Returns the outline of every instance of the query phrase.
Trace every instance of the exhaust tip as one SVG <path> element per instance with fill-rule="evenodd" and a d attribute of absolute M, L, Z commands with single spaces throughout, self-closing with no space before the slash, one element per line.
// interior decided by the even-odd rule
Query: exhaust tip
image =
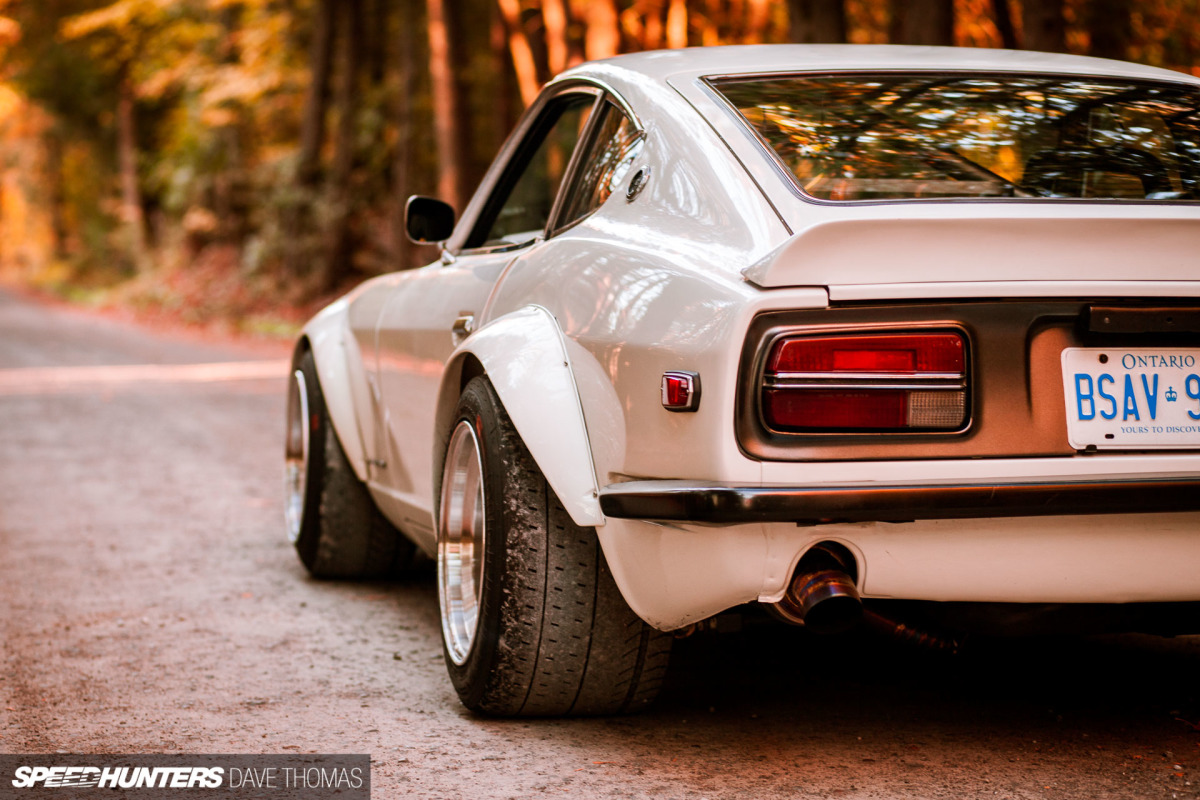
<path fill-rule="evenodd" d="M 845 573 L 838 570 L 822 570 L 817 572 L 797 575 L 793 581 L 785 598 L 805 627 L 819 634 L 829 634 L 845 632 L 857 626 L 862 620 L 863 610 L 860 596 L 852 579 Z"/>
<path fill-rule="evenodd" d="M 807 551 L 796 568 L 784 597 L 770 608 L 775 615 L 790 623 L 802 625 L 817 634 L 833 634 L 845 632 L 856 627 L 862 622 L 864 614 L 861 598 L 855 585 L 855 558 L 842 546 L 829 541 L 814 546 Z"/>

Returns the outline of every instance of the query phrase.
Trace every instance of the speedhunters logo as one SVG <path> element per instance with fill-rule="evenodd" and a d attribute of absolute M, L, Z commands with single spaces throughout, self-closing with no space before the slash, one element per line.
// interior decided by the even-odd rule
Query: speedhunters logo
<path fill-rule="evenodd" d="M 199 767 L 113 767 L 103 768 L 86 766 L 82 767 L 40 767 L 20 766 L 15 771 L 16 778 L 11 782 L 14 788 L 31 788 L 40 784 L 47 788 L 215 788 L 221 787 L 225 770 L 220 767 L 211 768 Z"/>
<path fill-rule="evenodd" d="M 200 799 L 208 797 L 299 798 L 306 800 L 370 800 L 370 757 L 366 755 L 322 755 L 64 756 L 0 755 L 0 799 L 53 797 L 62 800 L 128 797 L 149 800 L 184 797 Z"/>

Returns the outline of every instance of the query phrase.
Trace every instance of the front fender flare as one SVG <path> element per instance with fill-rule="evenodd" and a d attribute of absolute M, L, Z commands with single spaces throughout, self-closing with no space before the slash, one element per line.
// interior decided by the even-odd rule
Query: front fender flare
<path fill-rule="evenodd" d="M 473 358 L 481 365 L 525 445 L 573 521 L 579 526 L 592 527 L 605 524 L 598 497 L 598 486 L 585 419 L 564 337 L 553 315 L 541 306 L 528 306 L 491 321 L 464 341 L 450 357 L 439 389 L 433 459 L 436 512 L 442 469 L 453 417 L 462 388 L 464 366 Z"/>
<path fill-rule="evenodd" d="M 302 340 L 295 347 L 292 369 L 296 369 L 307 342 L 307 347 L 312 351 L 326 408 L 338 439 L 356 476 L 364 482 L 367 478 L 365 454 L 352 387 L 355 381 L 365 382 L 364 370 L 358 350 L 354 345 L 347 318 L 348 302 L 344 297 L 323 310 L 304 327 Z"/>

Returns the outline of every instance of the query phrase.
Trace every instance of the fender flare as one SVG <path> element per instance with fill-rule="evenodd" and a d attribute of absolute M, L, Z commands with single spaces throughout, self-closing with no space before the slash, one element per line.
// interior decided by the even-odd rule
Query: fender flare
<path fill-rule="evenodd" d="M 493 320 L 468 337 L 453 353 L 443 374 L 438 399 L 433 459 L 435 516 L 443 466 L 452 420 L 464 383 L 480 369 L 488 377 L 510 419 L 552 489 L 576 524 L 586 527 L 603 526 L 605 519 L 600 509 L 595 467 L 583 410 L 564 336 L 554 316 L 544 307 L 530 305 Z"/>
<path fill-rule="evenodd" d="M 363 379 L 363 367 L 358 349 L 354 346 L 348 325 L 348 301 L 343 298 L 323 310 L 306 325 L 293 353 L 292 365 L 294 371 L 306 347 L 312 352 L 325 405 L 336 435 L 357 478 L 364 482 L 368 479 L 363 441 L 352 393 L 353 378 Z"/>

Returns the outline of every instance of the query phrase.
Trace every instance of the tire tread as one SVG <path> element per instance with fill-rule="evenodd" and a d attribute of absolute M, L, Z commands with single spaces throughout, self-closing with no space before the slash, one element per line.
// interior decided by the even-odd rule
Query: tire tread
<path fill-rule="evenodd" d="M 465 705 L 474 710 L 506 716 L 606 715 L 640 710 L 651 702 L 661 688 L 672 638 L 648 626 L 629 609 L 612 577 L 593 529 L 577 527 L 546 481 L 485 378 L 476 378 L 463 390 L 459 418 L 487 420 L 497 431 L 497 483 L 503 494 L 503 532 L 489 531 L 489 535 L 503 535 L 505 569 L 496 571 L 502 584 L 495 647 L 495 668 L 487 671 L 486 686 L 467 686 L 470 671 L 450 669 Z"/>

